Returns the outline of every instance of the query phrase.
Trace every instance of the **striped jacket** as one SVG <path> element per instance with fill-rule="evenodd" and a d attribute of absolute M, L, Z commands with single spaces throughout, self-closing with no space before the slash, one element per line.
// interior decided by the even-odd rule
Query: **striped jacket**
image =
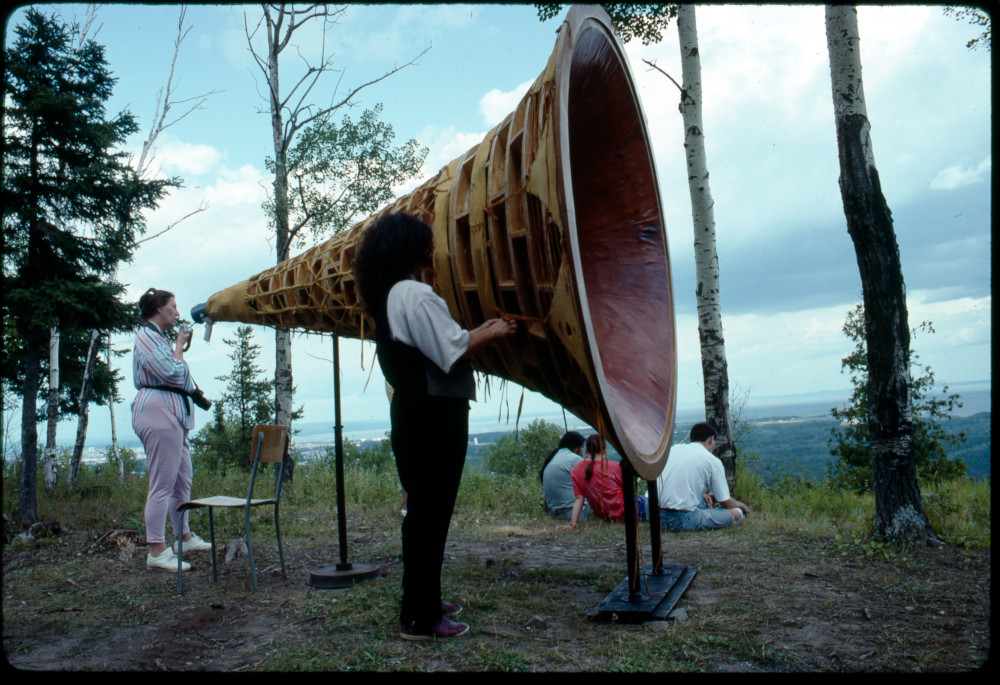
<path fill-rule="evenodd" d="M 140 328 L 137 334 L 133 351 L 133 380 L 138 393 L 132 404 L 132 420 L 134 425 L 136 419 L 153 397 L 159 394 L 181 424 L 188 430 L 193 429 L 194 422 L 193 402 L 188 398 L 172 392 L 155 389 L 149 386 L 162 386 L 175 387 L 191 393 L 197 388 L 186 363 L 173 357 L 173 349 L 168 339 L 154 324 L 148 323 Z"/>

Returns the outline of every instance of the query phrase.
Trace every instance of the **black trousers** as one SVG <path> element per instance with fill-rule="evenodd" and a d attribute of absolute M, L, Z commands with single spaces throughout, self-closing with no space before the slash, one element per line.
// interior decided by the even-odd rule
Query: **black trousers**
<path fill-rule="evenodd" d="M 392 446 L 401 483 L 407 494 L 407 513 L 402 524 L 402 541 L 403 571 L 400 621 L 418 632 L 428 632 L 441 618 L 441 573 L 445 546 L 467 452 L 469 400 L 462 398 L 440 398 L 423 395 L 408 396 L 395 392 L 390 409 Z"/>

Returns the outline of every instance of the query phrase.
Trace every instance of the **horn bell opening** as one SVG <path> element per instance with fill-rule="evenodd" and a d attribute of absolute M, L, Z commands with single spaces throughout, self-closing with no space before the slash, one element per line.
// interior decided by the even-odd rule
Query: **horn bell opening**
<path fill-rule="evenodd" d="M 631 76 L 618 43 L 603 23 L 587 21 L 575 31 L 571 53 L 563 58 L 563 98 L 560 118 L 562 147 L 571 169 L 565 187 L 569 235 L 582 315 L 607 419 L 611 424 L 608 436 L 628 458 L 639 475 L 650 480 L 662 471 L 672 436 L 676 393 L 676 349 L 674 313 L 667 243 L 656 175 L 644 118 Z"/>

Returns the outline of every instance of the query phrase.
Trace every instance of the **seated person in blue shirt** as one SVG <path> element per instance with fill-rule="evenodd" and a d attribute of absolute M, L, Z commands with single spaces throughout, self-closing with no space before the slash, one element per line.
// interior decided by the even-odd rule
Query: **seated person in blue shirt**
<path fill-rule="evenodd" d="M 574 467 L 583 460 L 585 439 L 579 432 L 569 431 L 563 435 L 557 447 L 546 459 L 539 473 L 539 477 L 543 486 L 546 511 L 554 518 L 560 520 L 570 520 L 576 497 L 570 475 Z M 589 505 L 585 503 L 580 519 L 593 518 Z"/>

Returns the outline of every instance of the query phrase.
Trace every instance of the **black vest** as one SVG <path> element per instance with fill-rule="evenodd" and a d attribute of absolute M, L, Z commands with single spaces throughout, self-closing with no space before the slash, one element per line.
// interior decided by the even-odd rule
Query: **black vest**
<path fill-rule="evenodd" d="M 476 398 L 474 377 L 471 362 L 467 359 L 457 360 L 447 374 L 435 363 L 429 359 L 417 348 L 389 338 L 387 321 L 385 326 L 376 326 L 376 354 L 385 379 L 392 386 L 394 393 L 400 393 L 404 396 L 461 397 L 471 400 Z"/>

